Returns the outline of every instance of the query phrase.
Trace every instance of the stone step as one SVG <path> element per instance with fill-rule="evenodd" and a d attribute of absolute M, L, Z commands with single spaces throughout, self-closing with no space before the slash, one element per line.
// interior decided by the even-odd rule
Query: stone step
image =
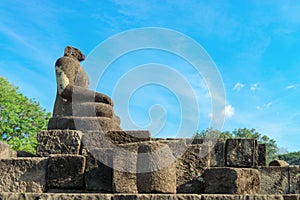
<path fill-rule="evenodd" d="M 45 200 L 71 200 L 75 199 L 88 200 L 300 200 L 300 195 L 221 195 L 214 194 L 210 195 L 184 194 L 110 194 L 88 193 L 0 193 L 0 200 L 30 200 L 34 199 Z"/>
<path fill-rule="evenodd" d="M 10 158 L 6 159 L 0 159 L 0 191 L 3 192 L 44 192 L 46 188 L 46 175 L 47 171 L 48 159 L 46 158 Z"/>
<path fill-rule="evenodd" d="M 205 170 L 203 175 L 205 184 L 205 193 L 212 194 L 241 194 L 239 195 L 248 194 L 260 194 L 260 174 L 257 169 L 243 168 L 219 167 L 210 168 Z"/>
<path fill-rule="evenodd" d="M 110 130 L 121 130 L 120 126 L 118 121 L 110 118 L 104 117 L 81 117 L 69 116 L 66 116 L 62 117 L 53 117 L 49 120 L 48 127 L 49 130 L 58 129 L 67 129 L 84 131 L 101 131 L 106 132 Z"/>

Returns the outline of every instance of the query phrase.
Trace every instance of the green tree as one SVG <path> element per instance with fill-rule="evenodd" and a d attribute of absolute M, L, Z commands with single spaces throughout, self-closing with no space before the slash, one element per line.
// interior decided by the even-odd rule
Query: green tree
<path fill-rule="evenodd" d="M 203 139 L 208 138 L 219 138 L 224 140 L 224 141 L 229 138 L 232 138 L 233 137 L 231 133 L 228 131 L 221 132 L 220 130 L 209 128 L 205 129 L 207 130 L 197 131 L 196 135 L 195 133 L 195 138 Z"/>
<path fill-rule="evenodd" d="M 17 150 L 21 150 L 26 151 L 31 153 L 35 153 L 37 144 L 36 137 L 36 133 L 39 131 L 47 128 L 47 123 L 51 115 L 50 113 L 40 107 L 39 103 L 31 99 L 29 99 L 19 92 L 18 93 L 18 88 L 12 85 L 4 78 L 0 76 L 0 141 L 4 141 L 10 145 L 12 149 Z"/>
<path fill-rule="evenodd" d="M 241 128 L 235 129 L 231 132 L 227 131 L 222 132 L 218 130 L 209 128 L 209 129 L 204 130 L 195 134 L 195 138 L 203 138 L 201 139 L 208 138 L 220 138 L 224 140 L 231 138 L 248 138 L 257 139 L 258 143 L 261 143 L 266 144 L 267 156 L 266 154 L 267 159 L 267 163 L 277 158 L 277 156 L 278 148 L 275 140 L 271 139 L 267 136 L 266 135 L 262 135 L 259 133 L 254 129 Z"/>
<path fill-rule="evenodd" d="M 273 139 L 272 139 L 265 135 L 262 135 L 255 130 L 255 129 L 240 128 L 232 131 L 234 138 L 250 138 L 257 139 L 258 143 L 265 144 L 266 144 L 266 149 L 267 153 L 266 158 L 267 156 L 267 163 L 277 158 L 277 153 L 279 149 L 277 146 L 276 141 Z"/>

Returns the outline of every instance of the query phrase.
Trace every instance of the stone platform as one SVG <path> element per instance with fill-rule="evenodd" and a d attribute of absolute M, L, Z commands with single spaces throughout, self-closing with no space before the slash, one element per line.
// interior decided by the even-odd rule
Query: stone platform
<path fill-rule="evenodd" d="M 201 195 L 193 194 L 108 194 L 86 193 L 0 193 L 0 200 L 31 200 L 35 199 L 42 200 L 72 200 L 76 199 L 85 200 L 300 200 L 300 195 L 221 195 L 209 195 L 205 194 Z"/>
<path fill-rule="evenodd" d="M 100 131 L 84 132 L 76 130 L 46 130 L 37 134 L 37 156 L 25 157 L 5 156 L 0 158 L 0 200 L 7 199 L 107 199 L 165 200 L 181 200 L 185 199 L 218 200 L 226 199 L 231 200 L 270 200 L 274 199 L 293 200 L 300 200 L 300 170 L 300 166 L 259 166 L 260 152 L 255 140 L 233 140 L 227 141 L 215 140 L 215 146 L 210 147 L 209 142 L 201 141 L 192 142 L 187 139 L 163 139 L 151 138 L 149 131 L 127 131 L 117 130 L 104 133 Z M 7 152 L 6 147 L 2 152 Z"/>

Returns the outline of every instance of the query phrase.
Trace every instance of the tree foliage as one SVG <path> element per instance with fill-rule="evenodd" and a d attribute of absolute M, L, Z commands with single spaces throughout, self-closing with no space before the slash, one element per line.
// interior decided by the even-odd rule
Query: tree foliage
<path fill-rule="evenodd" d="M 266 154 L 267 159 L 267 163 L 277 158 L 277 156 L 278 148 L 275 140 L 270 138 L 266 135 L 262 135 L 255 130 L 256 129 L 239 128 L 235 129 L 231 132 L 227 131 L 222 132 L 218 130 L 212 129 L 207 129 L 196 133 L 195 137 L 204 139 L 205 138 L 220 138 L 225 140 L 231 138 L 248 138 L 257 139 L 258 143 L 262 143 L 266 144 L 267 156 Z"/>
<path fill-rule="evenodd" d="M 46 112 L 46 110 L 41 108 L 39 103 L 34 100 L 29 99 L 22 94 L 18 92 L 18 88 L 12 85 L 4 78 L 0 76 L 0 141 L 3 141 L 7 143 L 15 150 L 21 150 L 33 153 L 35 153 L 37 144 L 36 137 L 36 133 L 41 130 L 47 128 L 47 123 L 51 115 L 50 113 Z"/>
<path fill-rule="evenodd" d="M 283 160 L 284 160 L 290 164 L 291 165 L 300 165 L 300 151 L 296 152 L 293 152 L 284 154 L 278 155 L 278 159 Z"/>

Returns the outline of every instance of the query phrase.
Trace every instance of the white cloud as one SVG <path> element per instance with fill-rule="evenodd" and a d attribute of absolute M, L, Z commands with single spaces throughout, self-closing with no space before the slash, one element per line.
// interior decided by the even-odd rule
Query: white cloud
<path fill-rule="evenodd" d="M 224 109 L 223 111 L 226 118 L 228 118 L 232 117 L 235 113 L 235 108 L 233 106 L 229 105 L 227 105 Z"/>
<path fill-rule="evenodd" d="M 251 84 L 250 89 L 252 91 L 256 91 L 258 89 L 259 83 L 257 82 L 258 83 Z"/>
<path fill-rule="evenodd" d="M 270 102 L 264 105 L 266 107 L 264 108 L 269 108 L 272 104 L 272 102 Z"/>
<path fill-rule="evenodd" d="M 239 91 L 246 86 L 244 85 L 246 84 L 243 84 L 239 82 L 237 82 L 232 89 L 233 91 L 237 90 L 235 91 Z"/>
<path fill-rule="evenodd" d="M 222 117 L 228 118 L 232 117 L 235 113 L 235 108 L 231 105 L 226 105 L 221 114 Z M 211 114 L 210 112 L 208 115 L 209 118 L 212 118 L 213 116 L 212 112 Z"/>
<path fill-rule="evenodd" d="M 295 85 L 289 85 L 284 88 L 288 89 L 294 89 L 298 87 L 298 84 L 293 84 Z"/>
<path fill-rule="evenodd" d="M 264 104 L 261 106 L 256 106 L 257 111 L 258 110 L 262 110 L 267 109 L 274 103 L 270 102 L 265 104 Z"/>

